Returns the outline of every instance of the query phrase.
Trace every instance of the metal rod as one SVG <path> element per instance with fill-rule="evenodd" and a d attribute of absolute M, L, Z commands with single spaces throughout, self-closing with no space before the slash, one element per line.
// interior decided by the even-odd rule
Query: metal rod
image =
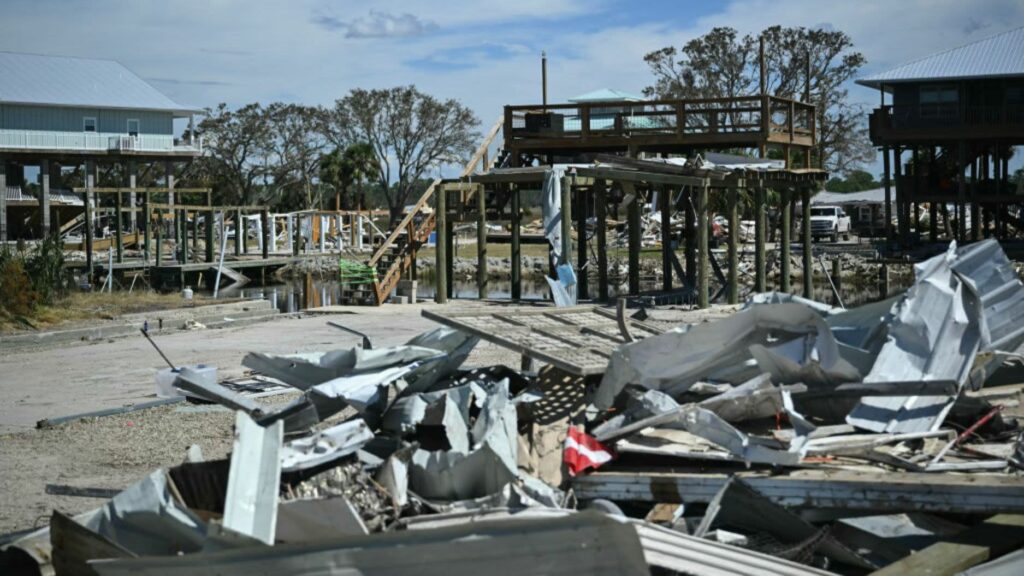
<path fill-rule="evenodd" d="M 177 369 L 174 365 L 168 358 L 151 338 L 145 328 L 140 328 L 140 331 L 150 343 L 172 370 L 176 370 Z"/>
<path fill-rule="evenodd" d="M 328 325 L 339 329 L 352 334 L 358 336 L 362 337 L 362 347 L 368 350 L 372 349 L 372 344 L 368 336 L 363 333 L 353 329 L 344 326 L 339 324 L 332 321 L 327 322 Z"/>

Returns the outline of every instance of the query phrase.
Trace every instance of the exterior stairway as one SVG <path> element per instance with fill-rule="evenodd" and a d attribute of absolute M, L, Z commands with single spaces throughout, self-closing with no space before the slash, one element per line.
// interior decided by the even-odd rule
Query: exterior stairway
<path fill-rule="evenodd" d="M 379 305 L 386 302 L 402 277 L 412 265 L 419 249 L 426 243 L 436 227 L 435 213 L 432 209 L 434 194 L 442 190 L 441 179 L 435 179 L 413 207 L 391 231 L 386 239 L 366 263 L 368 271 L 348 277 L 342 271 L 340 303 L 354 305 Z M 499 117 L 461 173 L 462 177 L 472 174 L 479 164 L 483 170 L 489 169 L 488 150 L 502 128 L 505 119 Z"/>

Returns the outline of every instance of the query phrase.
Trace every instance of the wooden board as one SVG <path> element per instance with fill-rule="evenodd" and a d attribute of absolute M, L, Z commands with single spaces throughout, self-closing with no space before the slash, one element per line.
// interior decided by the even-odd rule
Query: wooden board
<path fill-rule="evenodd" d="M 556 366 L 569 373 L 581 376 L 603 374 L 613 350 L 627 341 L 620 332 L 614 313 L 599 307 L 581 306 L 566 308 L 531 308 L 521 309 L 501 307 L 476 308 L 468 310 L 439 311 L 424 309 L 421 315 L 437 322 L 477 336 L 484 340 L 509 349 L 535 360 Z M 640 339 L 664 333 L 665 329 L 627 318 L 626 322 L 633 338 Z"/>

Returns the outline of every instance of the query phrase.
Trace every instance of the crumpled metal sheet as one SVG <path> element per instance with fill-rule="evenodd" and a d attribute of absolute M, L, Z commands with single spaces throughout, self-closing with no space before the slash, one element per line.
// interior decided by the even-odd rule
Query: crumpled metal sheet
<path fill-rule="evenodd" d="M 842 358 L 829 328 L 818 311 L 799 303 L 782 303 L 751 306 L 717 322 L 697 325 L 685 330 L 679 329 L 621 346 L 613 352 L 606 372 L 592 402 L 599 409 L 606 409 L 613 405 L 614 399 L 626 384 L 632 383 L 672 394 L 682 393 L 701 378 L 731 381 L 738 384 L 764 371 L 751 360 L 753 346 L 761 346 L 759 353 L 765 360 L 772 360 L 771 368 L 784 367 L 778 375 L 773 374 L 773 382 L 786 383 L 785 376 L 792 376 L 792 364 L 782 362 L 785 358 L 814 366 L 806 373 L 819 372 L 832 378 L 860 378 L 856 369 Z M 799 341 L 792 349 L 782 347 L 785 342 Z M 806 372 L 802 369 L 796 372 L 803 377 Z"/>
<path fill-rule="evenodd" d="M 282 463 L 282 444 L 284 424 L 281 420 L 267 427 L 261 426 L 240 410 L 236 415 L 235 432 L 222 525 L 230 530 L 252 537 L 271 546 L 274 542 L 277 514 L 277 501 Z"/>
<path fill-rule="evenodd" d="M 947 251 L 915 266 L 916 281 L 904 298 L 894 309 L 895 317 L 889 328 L 888 337 L 864 382 L 932 380 L 955 380 L 962 386 L 967 382 L 978 353 L 998 347 L 1017 347 L 1024 335 L 1024 288 L 998 243 L 990 240 L 958 249 L 953 241 Z M 876 432 L 903 433 L 938 429 L 954 403 L 956 395 L 865 397 L 847 417 L 847 422 L 860 428 Z"/>
<path fill-rule="evenodd" d="M 293 472 L 313 468 L 344 457 L 355 452 L 373 438 L 374 434 L 363 420 L 357 418 L 320 431 L 315 434 L 288 442 L 281 449 L 281 472 Z"/>
<path fill-rule="evenodd" d="M 202 550 L 207 538 L 206 524 L 172 495 L 169 489 L 166 470 L 158 469 L 139 482 L 121 492 L 101 507 L 99 511 L 84 523 L 87 528 L 101 535 L 125 549 L 141 556 L 172 556 L 182 553 L 192 553 Z"/>

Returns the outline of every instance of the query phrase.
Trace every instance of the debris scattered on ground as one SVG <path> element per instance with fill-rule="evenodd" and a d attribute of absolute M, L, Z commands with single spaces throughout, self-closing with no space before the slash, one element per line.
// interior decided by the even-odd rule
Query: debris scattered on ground
<path fill-rule="evenodd" d="M 256 372 L 247 381 L 213 382 L 188 367 L 178 371 L 172 388 L 236 412 L 234 448 L 227 459 L 205 460 L 197 445 L 189 449 L 181 466 L 154 471 L 95 510 L 72 518 L 55 511 L 48 526 L 5 544 L 0 564 L 6 573 L 54 570 L 59 574 L 233 574 L 237 573 L 412 574 L 566 572 L 620 574 L 812 574 L 1020 572 L 1024 557 L 1011 551 L 1024 545 L 1024 434 L 1019 425 L 1024 384 L 1024 288 L 997 242 L 985 241 L 949 251 L 917 265 L 915 284 L 901 297 L 846 310 L 782 294 L 759 294 L 728 316 L 677 326 L 664 311 L 611 311 L 597 307 L 437 309 L 423 313 L 444 325 L 398 346 L 371 349 L 360 347 L 286 356 L 252 352 L 242 362 Z M 501 366 L 461 367 L 481 338 L 524 356 L 521 371 Z M 45 489 L 71 495 L 109 496 L 109 489 L 51 484 Z M 296 400 L 272 407 L 253 402 L 253 396 L 292 391 Z"/>

